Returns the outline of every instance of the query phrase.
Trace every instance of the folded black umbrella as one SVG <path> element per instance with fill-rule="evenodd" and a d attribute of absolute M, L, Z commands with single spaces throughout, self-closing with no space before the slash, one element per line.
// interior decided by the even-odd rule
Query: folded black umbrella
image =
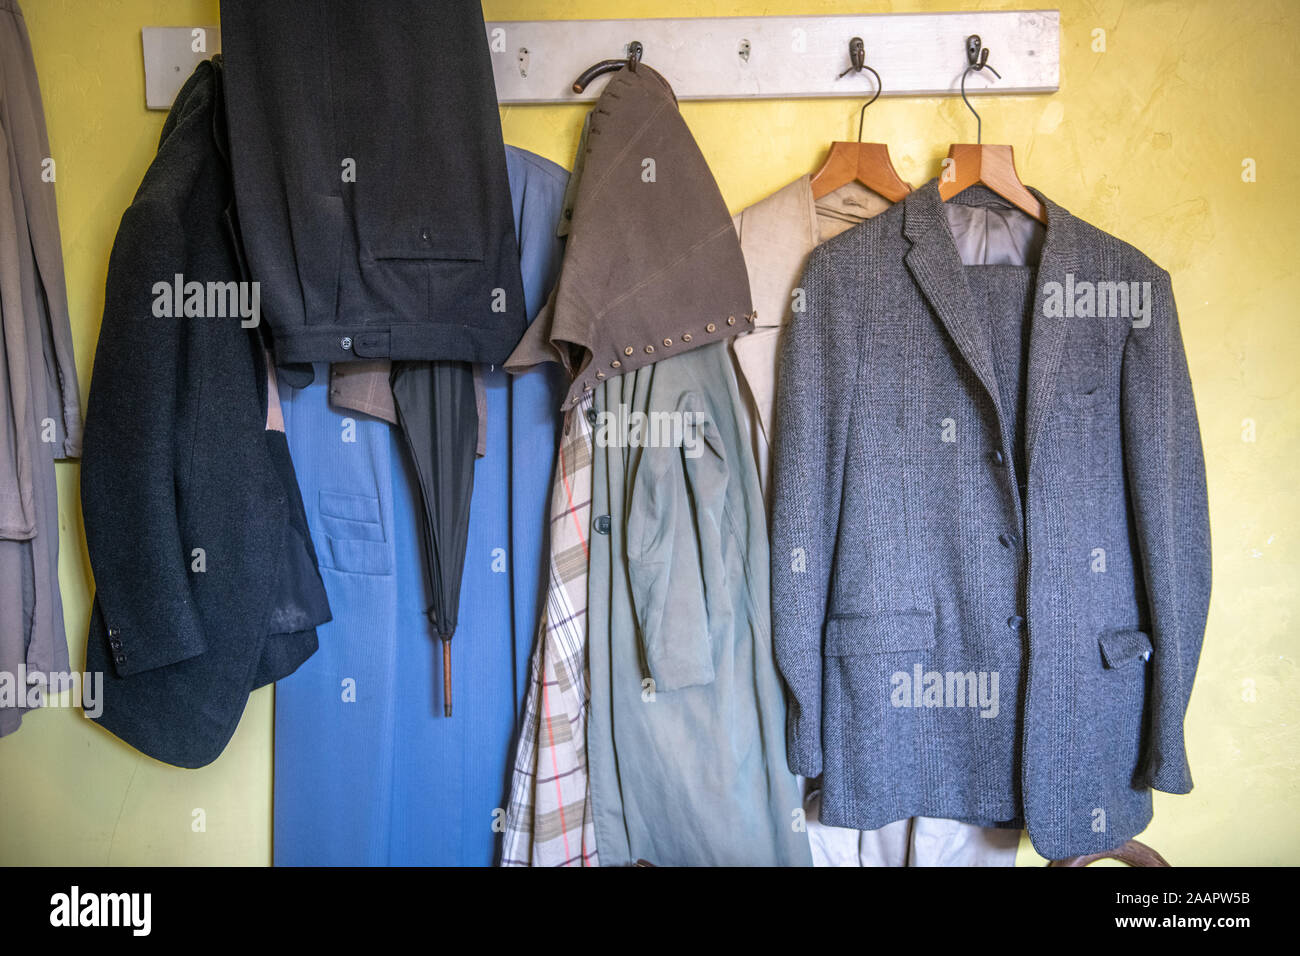
<path fill-rule="evenodd" d="M 425 569 L 432 600 L 427 612 L 441 640 L 445 715 L 452 715 L 450 643 L 457 624 L 461 584 L 465 560 L 478 433 L 478 414 L 472 365 L 453 361 L 394 361 L 390 377 L 398 425 L 417 473 L 422 506 Z"/>

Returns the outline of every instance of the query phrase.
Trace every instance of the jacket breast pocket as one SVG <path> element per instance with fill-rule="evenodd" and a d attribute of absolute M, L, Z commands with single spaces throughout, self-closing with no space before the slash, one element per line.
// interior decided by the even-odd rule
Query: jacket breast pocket
<path fill-rule="evenodd" d="M 1070 329 L 1060 362 L 1059 375 L 1060 390 L 1064 403 L 1071 408 L 1086 409 L 1102 403 L 1110 397 L 1113 401 L 1117 394 L 1117 379 L 1111 375 L 1118 370 L 1111 366 L 1112 349 L 1105 326 L 1101 324 L 1087 325 L 1088 320 L 1084 319 Z"/>
<path fill-rule="evenodd" d="M 321 490 L 318 494 L 316 524 L 313 530 L 319 561 L 322 567 L 349 573 L 384 575 L 392 573 L 392 546 L 384 529 L 379 497 L 375 496 Z"/>
<path fill-rule="evenodd" d="M 1107 486 L 1122 472 L 1123 460 L 1120 439 L 1120 401 L 1118 372 L 1107 365 L 1105 351 L 1099 346 L 1091 350 L 1077 348 L 1063 355 L 1059 387 L 1062 398 L 1059 408 L 1060 437 L 1073 460 L 1069 479 L 1080 484 Z"/>
<path fill-rule="evenodd" d="M 1075 409 L 1087 409 L 1102 403 L 1111 392 L 1108 387 L 1104 369 L 1099 361 L 1086 358 L 1081 361 L 1071 362 L 1063 361 L 1062 373 L 1062 395 L 1066 405 Z"/>
<path fill-rule="evenodd" d="M 917 609 L 859 614 L 831 615 L 825 625 L 824 654 L 828 657 L 844 657 L 857 655 L 894 653 L 932 648 L 936 643 L 934 613 L 928 610 Z"/>

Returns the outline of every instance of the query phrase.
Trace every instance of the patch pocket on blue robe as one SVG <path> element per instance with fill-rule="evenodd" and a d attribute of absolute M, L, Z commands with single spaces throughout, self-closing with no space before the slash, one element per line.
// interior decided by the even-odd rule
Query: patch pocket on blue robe
<path fill-rule="evenodd" d="M 321 566 L 342 572 L 377 575 L 391 574 L 393 567 L 392 545 L 384 531 L 380 502 L 377 496 L 346 493 L 321 490 L 318 494 L 317 515 L 318 526 L 312 529 Z"/>

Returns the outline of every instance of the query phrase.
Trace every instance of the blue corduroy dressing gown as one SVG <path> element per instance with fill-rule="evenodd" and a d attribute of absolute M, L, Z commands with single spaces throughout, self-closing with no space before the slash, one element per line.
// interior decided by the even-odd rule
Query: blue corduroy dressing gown
<path fill-rule="evenodd" d="M 275 864 L 281 865 L 491 865 L 496 855 L 514 736 L 543 590 L 547 507 L 565 382 L 558 366 L 551 365 L 511 378 L 499 367 L 483 369 L 487 402 L 487 454 L 477 462 L 458 629 L 451 648 L 456 697 L 453 717 L 443 717 L 439 643 L 428 620 L 416 483 L 395 429 L 379 419 L 329 406 L 327 368 L 319 365 L 313 384 L 301 390 L 281 385 L 287 434 L 334 619 L 318 631 L 321 650 L 276 690 L 275 789 Z M 564 247 L 556 235 L 568 175 L 560 166 L 525 151 L 507 146 L 507 162 L 529 320 L 546 302 Z"/>

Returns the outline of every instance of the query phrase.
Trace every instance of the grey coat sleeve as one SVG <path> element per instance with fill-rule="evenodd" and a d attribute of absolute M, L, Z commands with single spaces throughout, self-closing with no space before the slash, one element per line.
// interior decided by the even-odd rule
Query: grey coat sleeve
<path fill-rule="evenodd" d="M 1171 793 L 1187 793 L 1192 786 L 1184 739 L 1184 719 L 1204 634 L 1211 583 L 1211 551 L 1205 470 L 1196 409 L 1169 277 L 1163 271 L 1152 285 L 1150 323 L 1130 329 L 1123 358 L 1122 403 L 1125 457 L 1150 619 L 1153 674 L 1149 702 L 1149 729 L 1136 784 Z"/>
<path fill-rule="evenodd" d="M 778 664 L 791 696 L 787 722 L 787 754 L 791 771 L 810 777 L 821 773 L 822 642 L 836 543 L 849 416 L 849 400 L 854 390 L 857 350 L 852 331 L 856 320 L 849 297 L 840 294 L 838 279 L 822 246 L 812 252 L 801 283 L 804 310 L 796 298 L 792 318 L 783 333 L 779 356 L 772 463 L 771 580 L 773 637 Z"/>

